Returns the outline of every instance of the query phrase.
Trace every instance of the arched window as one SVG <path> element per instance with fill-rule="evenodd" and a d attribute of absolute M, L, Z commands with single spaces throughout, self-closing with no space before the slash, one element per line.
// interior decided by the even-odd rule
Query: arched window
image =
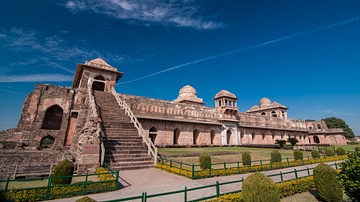
<path fill-rule="evenodd" d="M 196 128 L 193 132 L 193 143 L 194 145 L 198 144 L 199 134 L 199 132 Z"/>
<path fill-rule="evenodd" d="M 177 127 L 173 132 L 173 144 L 176 145 L 180 142 L 178 141 L 180 136 L 180 131 Z"/>
<path fill-rule="evenodd" d="M 105 81 L 104 77 L 100 75 L 99 75 L 95 77 L 92 85 L 92 90 L 103 91 L 105 90 L 105 85 L 104 81 Z"/>
<path fill-rule="evenodd" d="M 62 119 L 63 113 L 63 109 L 58 105 L 53 105 L 47 109 L 44 117 L 41 129 L 54 130 L 60 130 L 61 128 Z"/>
<path fill-rule="evenodd" d="M 320 141 L 318 137 L 316 136 L 314 136 L 313 139 L 314 143 L 320 143 Z"/>
<path fill-rule="evenodd" d="M 255 133 L 253 131 L 252 136 L 252 140 L 256 139 L 255 138 Z"/>
<path fill-rule="evenodd" d="M 40 142 L 40 148 L 44 149 L 49 148 L 51 148 L 53 146 L 55 139 L 53 136 L 49 135 L 48 135 L 44 137 L 43 137 Z"/>
<path fill-rule="evenodd" d="M 210 135 L 210 144 L 214 144 L 215 132 L 214 130 L 211 130 Z"/>
<path fill-rule="evenodd" d="M 266 135 L 263 133 L 262 134 L 262 139 L 264 140 Z"/>
<path fill-rule="evenodd" d="M 272 133 L 272 139 L 276 138 L 275 137 L 275 133 Z"/>
<path fill-rule="evenodd" d="M 275 111 L 272 111 L 271 114 L 272 117 L 277 117 L 277 115 Z"/>
<path fill-rule="evenodd" d="M 154 125 L 151 129 L 150 127 L 149 133 L 149 137 L 151 141 L 155 144 L 155 142 L 157 134 L 157 130 L 155 126 Z"/>
<path fill-rule="evenodd" d="M 227 144 L 230 145 L 231 145 L 233 141 L 232 140 L 232 133 L 230 129 L 228 130 L 227 131 Z"/>
<path fill-rule="evenodd" d="M 321 129 L 321 125 L 319 124 L 317 124 L 317 129 Z"/>
<path fill-rule="evenodd" d="M 261 115 L 264 116 L 267 114 L 264 112 L 262 112 Z"/>

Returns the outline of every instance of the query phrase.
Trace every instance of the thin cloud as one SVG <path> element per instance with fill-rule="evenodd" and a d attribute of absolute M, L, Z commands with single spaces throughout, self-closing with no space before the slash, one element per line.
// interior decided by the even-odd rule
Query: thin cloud
<path fill-rule="evenodd" d="M 149 24 L 172 25 L 179 27 L 189 27 L 201 30 L 216 29 L 223 28 L 226 26 L 221 22 L 219 22 L 208 20 L 204 17 L 200 16 L 198 7 L 194 4 L 192 0 L 177 0 L 163 1 L 155 0 L 143 1 L 121 0 L 110 0 L 106 1 L 90 0 L 85 0 L 79 1 L 73 0 L 69 0 L 63 5 L 68 9 L 75 13 L 78 12 L 91 11 L 98 14 L 107 15 L 118 19 L 127 20 L 130 22 L 137 22 L 148 26 Z"/>
<path fill-rule="evenodd" d="M 317 110 L 318 113 L 326 114 L 330 114 L 337 115 L 338 113 L 337 112 L 330 109 L 323 109 L 321 110 Z"/>
<path fill-rule="evenodd" d="M 0 83 L 20 82 L 64 82 L 73 81 L 73 77 L 72 75 L 52 74 L 33 74 L 31 75 L 0 75 Z"/>

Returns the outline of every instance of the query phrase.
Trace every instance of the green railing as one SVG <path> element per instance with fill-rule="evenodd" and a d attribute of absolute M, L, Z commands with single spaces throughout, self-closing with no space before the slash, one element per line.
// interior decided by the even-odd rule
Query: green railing
<path fill-rule="evenodd" d="M 201 201 L 222 196 L 223 195 L 233 193 L 237 193 L 243 191 L 240 189 L 236 189 L 229 191 L 222 192 L 220 189 L 226 185 L 241 183 L 241 185 L 244 180 L 243 176 L 242 179 L 233 181 L 225 182 L 218 182 L 217 180 L 215 184 L 191 188 L 186 187 L 183 189 L 169 192 L 153 194 L 148 195 L 147 192 L 143 192 L 142 195 L 106 201 L 104 202 L 134 201 L 134 200 L 138 201 L 145 202 L 149 199 L 159 198 L 157 199 L 160 200 L 160 197 L 172 197 L 168 200 L 179 201 L 182 197 L 184 202 L 193 201 Z M 285 172 L 280 172 L 276 174 L 266 175 L 269 177 L 280 177 L 274 182 L 282 182 L 294 179 L 299 179 L 305 177 L 312 176 L 311 170 L 314 169 L 308 167 L 305 169 L 298 169 L 300 170 L 294 169 L 293 171 Z M 200 190 L 202 193 L 206 193 L 204 189 L 212 189 L 209 191 L 207 191 L 208 195 L 199 197 L 193 196 L 192 198 L 190 195 L 195 192 Z M 335 169 L 339 169 L 338 165 L 336 162 L 333 164 L 328 164 L 333 167 L 334 165 Z M 293 177 L 289 177 L 290 174 L 293 174 Z M 178 195 L 176 199 L 174 195 Z M 292 178 L 290 179 L 284 179 L 286 178 Z M 180 193 L 183 196 L 179 196 Z M 239 187 L 241 186 L 236 186 Z"/>
<path fill-rule="evenodd" d="M 331 161 L 336 161 L 344 159 L 347 156 L 328 157 L 325 155 L 321 155 L 320 158 L 314 159 L 310 156 L 306 156 L 301 160 L 296 160 L 292 157 L 282 158 L 282 162 L 274 162 L 270 159 L 250 161 L 250 165 L 244 165 L 243 162 L 229 162 L 217 163 L 207 166 L 209 169 L 202 170 L 200 164 L 188 164 L 172 160 L 171 159 L 161 158 L 159 163 L 157 167 L 164 170 L 180 175 L 193 179 L 206 178 L 210 177 L 223 176 L 234 174 L 242 174 L 256 171 L 260 171 L 271 170 L 310 164 Z M 225 171 L 228 174 L 224 174 Z"/>
<path fill-rule="evenodd" d="M 58 198 L 63 198 L 89 194 L 94 193 L 119 190 L 118 189 L 119 172 L 118 171 L 112 172 L 96 174 L 76 175 L 72 176 L 56 176 L 50 175 L 50 177 L 36 178 L 20 179 L 10 180 L 10 177 L 6 180 L 0 180 L 0 201 L 6 200 L 7 201 L 29 201 L 46 200 Z M 65 185 L 53 185 L 52 182 L 55 178 L 68 178 L 70 177 L 72 178 L 72 183 Z M 110 180 L 104 180 L 100 181 L 99 178 L 100 175 L 110 175 L 114 178 Z"/>

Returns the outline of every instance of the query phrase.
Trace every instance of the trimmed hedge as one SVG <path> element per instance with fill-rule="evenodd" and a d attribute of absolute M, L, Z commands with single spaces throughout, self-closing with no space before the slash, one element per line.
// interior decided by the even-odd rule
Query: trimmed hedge
<path fill-rule="evenodd" d="M 339 155 L 345 155 L 346 153 L 344 149 L 340 147 L 336 149 L 336 154 Z"/>
<path fill-rule="evenodd" d="M 357 152 L 360 151 L 360 146 L 356 146 L 358 147 L 355 147 L 355 151 Z"/>
<path fill-rule="evenodd" d="M 334 150 L 331 148 L 327 148 L 325 151 L 325 155 L 329 157 L 334 156 Z"/>
<path fill-rule="evenodd" d="M 271 153 L 271 161 L 274 162 L 281 162 L 282 161 L 282 157 L 280 152 L 277 150 L 273 150 Z"/>
<path fill-rule="evenodd" d="M 246 178 L 242 184 L 242 193 L 244 201 L 255 202 L 261 202 L 265 201 L 278 202 L 280 201 L 280 197 L 278 189 L 274 182 L 268 177 L 261 173 L 257 172 L 250 175 Z"/>
<path fill-rule="evenodd" d="M 97 202 L 97 201 L 87 196 L 83 197 L 79 199 L 78 199 L 74 202 Z"/>
<path fill-rule="evenodd" d="M 321 163 L 315 167 L 313 171 L 314 175 L 314 179 L 315 185 L 319 194 L 325 201 L 330 202 L 342 202 L 343 192 L 341 188 L 339 180 L 337 178 L 338 174 L 337 171 L 328 165 L 323 163 Z"/>
<path fill-rule="evenodd" d="M 299 150 L 294 150 L 293 154 L 294 152 L 294 159 L 297 160 L 303 160 L 303 152 Z"/>
<path fill-rule="evenodd" d="M 111 174 L 104 174 L 99 176 L 99 182 L 90 182 L 85 186 L 85 182 L 80 182 L 75 184 L 65 185 L 52 186 L 49 191 L 50 197 L 49 199 L 67 198 L 70 197 L 84 195 L 86 190 L 87 193 L 97 193 L 102 192 L 111 191 L 115 190 L 116 186 L 116 178 L 112 177 Z M 45 197 L 48 191 L 47 187 L 39 187 L 35 188 L 12 189 L 5 193 L 0 192 L 0 201 L 34 201 L 45 200 Z M 99 171 L 104 171 L 103 168 Z M 109 171 L 106 172 L 109 173 Z"/>
<path fill-rule="evenodd" d="M 52 182 L 53 185 L 58 185 L 71 184 L 73 173 L 74 168 L 74 164 L 70 161 L 68 160 L 64 160 L 59 163 L 59 164 L 55 166 L 54 171 Z M 68 177 L 62 177 L 64 176 L 70 176 Z"/>
<path fill-rule="evenodd" d="M 315 187 L 313 176 L 308 176 L 310 177 L 299 178 L 301 179 L 295 179 L 283 182 L 276 183 L 281 199 L 282 198 L 289 196 L 296 195 L 294 194 L 305 192 Z M 226 201 L 239 202 L 244 202 L 243 195 L 242 191 L 238 193 L 232 194 L 227 194 L 219 197 L 215 199 L 209 200 L 206 202 L 222 202 Z"/>
<path fill-rule="evenodd" d="M 343 156 L 339 156 L 314 159 L 310 159 L 289 161 L 289 163 L 285 162 L 280 162 L 269 164 L 255 165 L 251 166 L 231 167 L 224 169 L 216 169 L 198 170 L 194 170 L 194 174 L 190 168 L 184 168 L 180 169 L 179 167 L 171 166 L 171 168 L 169 164 L 158 163 L 155 167 L 174 174 L 176 174 L 187 177 L 191 179 L 209 178 L 213 177 L 222 176 L 226 176 L 238 174 L 242 174 L 259 171 L 263 171 L 276 169 L 296 166 L 303 165 L 319 163 L 324 162 L 332 162 L 342 160 L 347 158 L 347 154 Z"/>
<path fill-rule="evenodd" d="M 207 153 L 206 152 L 202 153 L 199 157 L 199 161 L 201 169 L 210 169 L 211 167 L 211 156 Z"/>
<path fill-rule="evenodd" d="M 312 158 L 316 159 L 319 158 L 320 158 L 320 154 L 318 150 L 315 149 L 311 151 Z"/>
<path fill-rule="evenodd" d="M 242 161 L 243 165 L 251 166 L 251 157 L 250 152 L 247 151 L 243 153 L 242 156 Z"/>

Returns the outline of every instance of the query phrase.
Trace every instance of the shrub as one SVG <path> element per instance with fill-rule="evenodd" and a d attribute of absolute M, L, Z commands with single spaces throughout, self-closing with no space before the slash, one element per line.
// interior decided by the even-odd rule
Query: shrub
<path fill-rule="evenodd" d="M 355 147 L 355 151 L 358 152 L 360 151 L 360 146 L 356 146 L 358 147 Z"/>
<path fill-rule="evenodd" d="M 334 156 L 334 150 L 330 148 L 327 148 L 325 151 L 325 155 L 329 157 L 332 156 Z"/>
<path fill-rule="evenodd" d="M 55 166 L 52 180 L 52 184 L 57 185 L 67 184 L 71 184 L 73 172 L 74 170 L 74 165 L 71 161 L 67 160 L 64 160 Z M 62 176 L 70 176 L 68 177 L 60 177 Z"/>
<path fill-rule="evenodd" d="M 318 150 L 314 149 L 314 151 L 313 149 L 311 153 L 312 157 L 313 158 L 315 159 L 320 158 L 320 154 L 319 154 Z"/>
<path fill-rule="evenodd" d="M 248 176 L 244 181 L 242 185 L 242 194 L 244 201 L 248 202 L 259 202 L 268 201 L 275 202 L 280 201 L 280 197 L 278 189 L 274 182 L 269 178 L 263 174 L 261 173 L 256 172 Z"/>
<path fill-rule="evenodd" d="M 97 202 L 97 201 L 87 196 L 83 197 L 79 199 L 78 199 L 74 202 Z"/>
<path fill-rule="evenodd" d="M 202 153 L 199 157 L 199 161 L 201 169 L 210 169 L 211 167 L 211 156 L 207 153 L 206 152 Z"/>
<path fill-rule="evenodd" d="M 314 175 L 314 179 L 315 185 L 319 194 L 325 201 L 330 202 L 340 202 L 342 201 L 343 193 L 342 189 L 341 189 L 339 180 L 337 178 L 337 174 L 336 170 L 332 168 L 328 165 L 323 163 L 320 163 L 319 165 L 315 167 L 313 171 Z"/>
<path fill-rule="evenodd" d="M 358 152 L 350 152 L 348 155 L 348 159 L 341 163 L 340 162 L 341 170 L 341 171 L 339 175 L 340 182 L 347 196 L 348 196 L 359 201 L 360 201 L 360 185 L 359 181 L 360 177 L 360 151 L 356 151 Z"/>
<path fill-rule="evenodd" d="M 286 140 L 276 139 L 275 142 L 275 144 L 277 144 L 281 147 L 279 148 L 284 148 L 282 147 L 286 144 Z"/>
<path fill-rule="evenodd" d="M 271 161 L 274 162 L 281 162 L 282 160 L 282 158 L 280 152 L 277 150 L 273 150 L 271 153 Z"/>
<path fill-rule="evenodd" d="M 288 142 L 293 146 L 295 146 L 299 141 L 295 138 L 288 138 L 287 142 Z"/>
<path fill-rule="evenodd" d="M 247 165 L 247 166 L 251 166 L 251 157 L 250 152 L 247 151 L 243 153 L 242 156 L 242 162 L 244 166 Z"/>
<path fill-rule="evenodd" d="M 336 149 L 336 154 L 339 155 L 345 155 L 346 153 L 344 149 L 340 147 Z"/>
<path fill-rule="evenodd" d="M 303 152 L 299 150 L 294 150 L 294 159 L 297 160 L 303 160 Z"/>

